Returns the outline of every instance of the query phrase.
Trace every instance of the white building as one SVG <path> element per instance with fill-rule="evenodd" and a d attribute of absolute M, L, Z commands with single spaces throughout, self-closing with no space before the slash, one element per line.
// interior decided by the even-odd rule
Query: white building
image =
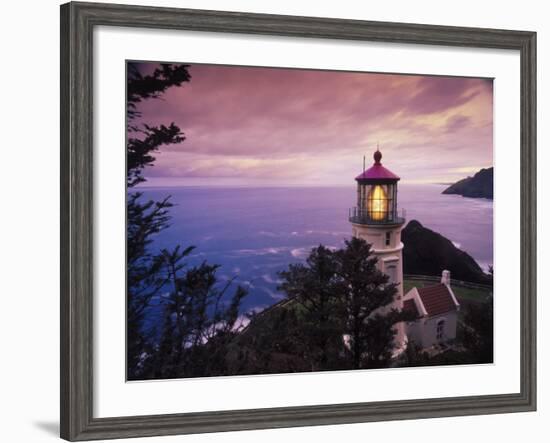
<path fill-rule="evenodd" d="M 357 185 L 357 206 L 350 210 L 349 219 L 352 225 L 352 235 L 371 244 L 374 255 L 378 258 L 378 269 L 389 276 L 389 282 L 398 284 L 398 292 L 392 305 L 388 309 L 394 308 L 398 310 L 407 309 L 417 313 L 419 317 L 418 321 L 398 324 L 395 340 L 398 353 L 406 347 L 408 336 L 423 348 L 431 346 L 435 343 L 454 339 L 456 335 L 456 312 L 459 306 L 450 287 L 450 273 L 444 274 L 445 283 L 426 288 L 414 288 L 405 295 L 403 289 L 403 273 L 401 232 L 406 219 L 398 214 L 397 205 L 397 183 L 401 178 L 383 166 L 381 162 L 382 155 L 378 148 L 374 155 L 374 164 L 355 178 Z"/>
<path fill-rule="evenodd" d="M 416 315 L 417 320 L 406 323 L 406 332 L 408 340 L 423 349 L 433 348 L 448 343 L 456 338 L 457 317 L 460 306 L 451 288 L 449 271 L 443 271 L 441 283 L 421 288 L 415 287 L 408 291 L 403 300 L 404 309 Z"/>

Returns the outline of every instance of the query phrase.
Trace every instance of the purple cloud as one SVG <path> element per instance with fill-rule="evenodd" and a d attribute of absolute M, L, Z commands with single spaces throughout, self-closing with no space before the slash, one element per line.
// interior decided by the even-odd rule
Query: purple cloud
<path fill-rule="evenodd" d="M 143 122 L 154 124 L 175 122 L 184 131 L 187 138 L 183 143 L 163 148 L 154 167 L 146 170 L 147 177 L 169 177 L 183 180 L 213 177 L 221 184 L 227 178 L 258 180 L 312 183 L 344 183 L 354 176 L 363 154 L 370 155 L 377 141 L 381 143 L 385 159 L 392 162 L 392 169 L 409 168 L 411 180 L 442 180 L 433 170 L 448 170 L 450 164 L 457 168 L 492 165 L 492 81 L 484 79 L 289 69 L 205 65 L 190 65 L 192 80 L 181 87 L 168 90 L 161 100 L 149 100 L 139 104 Z M 427 158 L 431 168 L 424 167 Z"/>

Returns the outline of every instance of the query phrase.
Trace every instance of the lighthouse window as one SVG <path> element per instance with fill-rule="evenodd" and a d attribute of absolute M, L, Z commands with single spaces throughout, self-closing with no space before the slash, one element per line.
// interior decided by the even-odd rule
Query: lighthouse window
<path fill-rule="evenodd" d="M 386 232 L 385 237 L 385 245 L 388 246 L 390 245 L 391 241 L 391 234 L 390 232 Z"/>

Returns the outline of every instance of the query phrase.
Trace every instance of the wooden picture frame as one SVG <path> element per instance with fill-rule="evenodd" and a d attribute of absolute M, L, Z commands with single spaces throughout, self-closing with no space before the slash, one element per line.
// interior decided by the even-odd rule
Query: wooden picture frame
<path fill-rule="evenodd" d="M 87 3 L 69 3 L 61 7 L 61 437 L 70 441 L 304 426 L 526 411 L 536 409 L 536 34 L 531 32 L 318 18 Z M 478 396 L 309 406 L 142 416 L 95 418 L 93 414 L 93 232 L 92 120 L 94 115 L 92 81 L 93 28 L 101 25 L 112 26 L 238 33 L 309 38 L 337 39 L 519 50 L 521 62 L 521 247 L 521 388 L 519 393 Z"/>

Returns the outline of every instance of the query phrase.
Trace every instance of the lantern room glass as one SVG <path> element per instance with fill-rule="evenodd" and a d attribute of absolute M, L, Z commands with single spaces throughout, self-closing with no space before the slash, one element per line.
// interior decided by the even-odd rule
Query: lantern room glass
<path fill-rule="evenodd" d="M 367 212 L 370 218 L 375 221 L 379 221 L 383 220 L 387 218 L 388 208 L 388 199 L 387 194 L 383 186 L 379 185 L 375 185 L 369 192 L 367 198 Z"/>
<path fill-rule="evenodd" d="M 367 221 L 378 222 L 392 222 L 397 220 L 397 207 L 396 203 L 397 191 L 397 184 L 393 183 L 379 184 L 381 183 L 369 184 L 364 184 L 358 183 L 358 199 L 357 206 L 360 218 Z"/>

